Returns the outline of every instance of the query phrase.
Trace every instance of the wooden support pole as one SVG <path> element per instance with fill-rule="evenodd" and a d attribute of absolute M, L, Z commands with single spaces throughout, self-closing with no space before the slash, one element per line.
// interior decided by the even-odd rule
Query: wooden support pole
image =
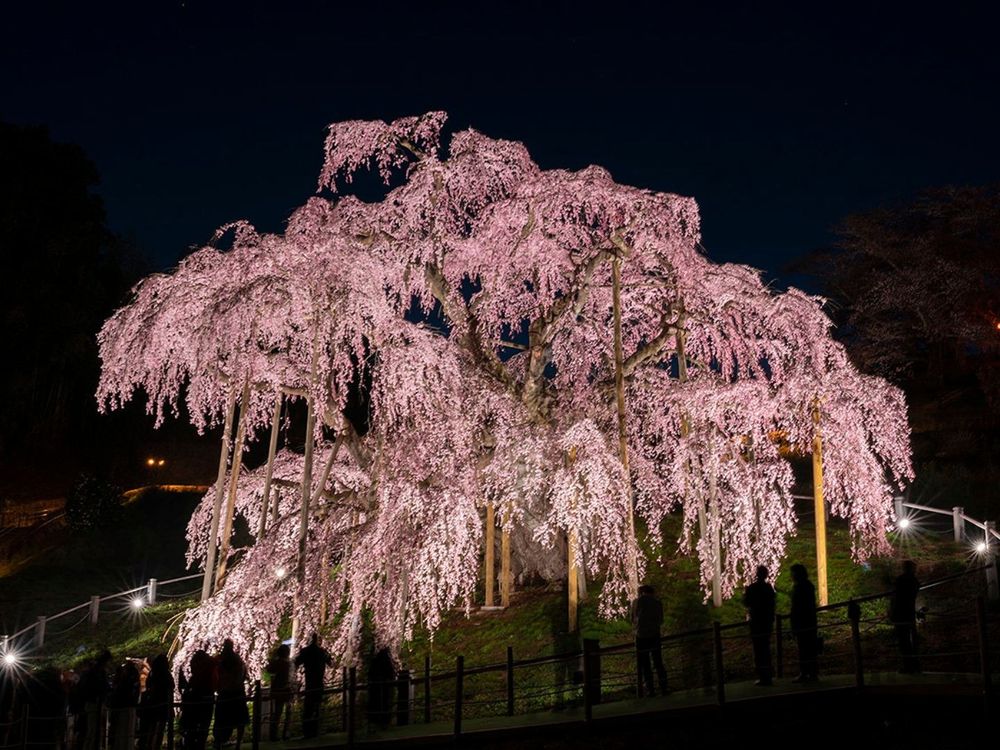
<path fill-rule="evenodd" d="M 214 579 L 215 557 L 220 518 L 225 476 L 229 454 L 231 433 L 236 401 L 235 394 L 231 394 L 227 408 L 224 426 L 217 478 L 215 486 L 215 496 L 206 554 L 206 559 L 201 601 L 205 601 L 211 596 Z"/>
<path fill-rule="evenodd" d="M 511 550 L 510 535 L 505 525 L 501 532 L 501 606 L 505 608 L 510 607 L 513 584 L 511 561 Z"/>
<path fill-rule="evenodd" d="M 490 607 L 495 606 L 494 593 L 496 576 L 495 571 L 495 508 L 493 503 L 488 503 L 486 508 L 485 561 L 485 569 L 484 573 L 485 583 L 485 606 Z"/>
<path fill-rule="evenodd" d="M 89 613 L 89 623 L 94 626 L 98 623 L 100 608 L 100 598 L 97 594 L 90 597 Z"/>
<path fill-rule="evenodd" d="M 266 532 L 267 517 L 269 510 L 269 504 L 273 475 L 273 468 L 280 428 L 280 421 L 283 397 L 279 390 L 275 395 L 275 401 L 272 419 L 267 462 L 258 534 L 258 539 L 262 538 Z M 278 503 L 276 494 L 272 516 L 272 525 L 276 524 L 278 519 Z"/>
<path fill-rule="evenodd" d="M 217 591 L 223 584 L 228 564 L 228 554 L 230 549 L 239 477 L 242 466 L 242 460 L 245 444 L 250 394 L 249 380 L 245 379 L 240 404 L 240 411 L 237 429 L 237 434 L 230 464 L 230 478 L 219 555 L 215 587 Z"/>
<path fill-rule="evenodd" d="M 712 580 L 712 594 L 713 606 L 717 608 L 722 607 L 721 576 L 721 533 L 718 502 L 718 479 L 714 468 L 709 479 L 709 532 L 711 536 L 712 546 L 713 575 Z M 707 450 L 712 451 L 713 442 L 710 438 Z"/>
<path fill-rule="evenodd" d="M 315 423 L 315 412 L 312 398 L 308 398 L 307 406 L 306 436 L 301 497 L 301 507 L 298 543 L 297 575 L 300 582 L 304 581 L 305 571 L 306 542 L 309 514 L 309 504 L 311 492 L 314 437 Z"/>
<path fill-rule="evenodd" d="M 725 689 L 725 673 L 723 657 L 723 646 L 721 632 L 721 624 L 716 620 L 713 624 L 713 637 L 716 686 L 716 690 L 717 700 L 720 706 L 725 704 L 726 700 Z"/>
<path fill-rule="evenodd" d="M 829 603 L 827 569 L 827 554 L 826 513 L 824 498 L 823 476 L 822 439 L 820 424 L 821 417 L 818 397 L 813 401 L 812 416 L 814 425 L 813 458 L 814 501 L 817 568 L 817 582 L 819 606 L 825 606 Z"/>
<path fill-rule="evenodd" d="M 621 309 L 621 258 L 616 255 L 612 262 L 613 314 L 616 396 L 620 455 L 626 482 L 628 501 L 628 518 L 631 548 L 628 561 L 629 593 L 632 600 L 638 598 L 638 548 L 636 536 L 631 479 L 628 460 L 627 439 L 626 408 L 624 386 Z"/>

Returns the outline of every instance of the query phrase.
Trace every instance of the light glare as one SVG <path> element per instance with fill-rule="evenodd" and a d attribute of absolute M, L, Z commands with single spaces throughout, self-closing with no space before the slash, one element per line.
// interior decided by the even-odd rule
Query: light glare
<path fill-rule="evenodd" d="M 131 608 L 138 610 L 143 608 L 145 603 L 141 597 L 136 597 L 131 600 Z"/>
<path fill-rule="evenodd" d="M 12 666 L 16 664 L 18 660 L 17 655 L 12 652 L 8 652 L 3 655 L 3 663 L 7 666 Z"/>
<path fill-rule="evenodd" d="M 275 571 L 276 577 L 280 580 L 284 579 L 288 573 L 284 567 L 278 567 Z"/>
<path fill-rule="evenodd" d="M 911 522 L 908 518 L 904 518 L 899 521 L 898 526 L 900 530 L 905 530 L 911 526 Z"/>

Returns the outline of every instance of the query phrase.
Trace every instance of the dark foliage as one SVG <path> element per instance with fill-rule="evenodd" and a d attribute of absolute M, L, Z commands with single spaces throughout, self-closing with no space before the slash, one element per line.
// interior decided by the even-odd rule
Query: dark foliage
<path fill-rule="evenodd" d="M 71 528 L 78 531 L 106 528 L 118 522 L 122 515 L 122 489 L 106 480 L 89 475 L 82 475 L 67 497 L 65 509 L 67 521 Z"/>

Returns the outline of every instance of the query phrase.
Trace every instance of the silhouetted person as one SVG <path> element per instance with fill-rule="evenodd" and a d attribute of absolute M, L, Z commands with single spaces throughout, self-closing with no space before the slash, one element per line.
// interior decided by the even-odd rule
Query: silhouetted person
<path fill-rule="evenodd" d="M 647 585 L 639 586 L 639 597 L 633 602 L 631 616 L 634 631 L 638 670 L 640 682 L 640 693 L 644 684 L 649 697 L 655 695 L 653 679 L 653 667 L 655 667 L 661 691 L 665 695 L 667 691 L 667 675 L 662 659 L 660 630 L 663 620 L 663 610 L 661 602 L 655 597 L 654 587 Z"/>
<path fill-rule="evenodd" d="M 115 750 L 132 750 L 135 736 L 136 718 L 140 689 L 140 676 L 136 665 L 131 661 L 127 661 L 117 667 L 112 683 L 112 688 L 108 699 L 109 727 L 109 746 Z"/>
<path fill-rule="evenodd" d="M 768 581 L 768 569 L 764 566 L 759 566 L 756 571 L 756 580 L 747 587 L 742 601 L 748 612 L 750 633 L 752 642 L 755 666 L 758 678 L 756 684 L 760 686 L 772 686 L 772 674 L 770 645 L 775 616 L 775 590 Z"/>
<path fill-rule="evenodd" d="M 236 749 L 240 749 L 246 725 L 250 722 L 245 685 L 247 672 L 244 662 L 235 651 L 232 641 L 225 638 L 222 650 L 217 658 L 218 670 L 218 684 L 213 735 L 215 748 L 221 748 L 229 739 L 235 729 L 236 735 Z"/>
<path fill-rule="evenodd" d="M 791 602 L 790 625 L 798 646 L 800 675 L 792 682 L 811 682 L 816 680 L 818 672 L 817 659 L 817 624 L 815 590 L 803 565 L 797 563 L 791 567 L 793 583 Z"/>
<path fill-rule="evenodd" d="M 383 648 L 375 653 L 369 665 L 368 678 L 369 687 L 368 702 L 368 709 L 370 721 L 380 727 L 385 728 L 390 724 L 393 699 L 393 689 L 396 676 L 395 668 L 388 648 Z"/>
<path fill-rule="evenodd" d="M 902 661 L 900 673 L 917 673 L 921 671 L 917 654 L 916 601 L 920 585 L 916 575 L 916 564 L 908 560 L 903 563 L 901 575 L 896 578 L 890 602 L 890 619 L 894 625 L 900 654 Z"/>
<path fill-rule="evenodd" d="M 178 684 L 181 691 L 182 701 L 180 725 L 185 750 L 204 750 L 213 716 L 215 691 L 217 687 L 217 672 L 216 661 L 206 651 L 199 649 L 192 656 L 189 667 L 190 677 L 186 679 L 182 671 L 179 676 Z"/>
<path fill-rule="evenodd" d="M 282 728 L 281 739 L 287 739 L 290 710 L 288 705 L 292 695 L 291 686 L 291 670 L 290 649 L 288 645 L 282 644 L 277 648 L 266 666 L 266 671 L 270 676 L 270 688 L 271 708 L 269 738 L 272 742 L 279 739 L 278 730 L 282 725 L 282 715 L 285 723 Z"/>
<path fill-rule="evenodd" d="M 84 750 L 96 750 L 102 746 L 106 702 L 110 691 L 107 669 L 112 657 L 110 651 L 104 649 L 91 666 L 82 674 L 78 687 L 78 700 L 83 712 L 78 717 L 80 727 L 78 736 L 82 737 Z"/>
<path fill-rule="evenodd" d="M 173 720 L 174 681 L 170 671 L 169 663 L 166 655 L 161 653 L 154 658 L 145 685 L 145 689 L 140 699 L 139 717 L 140 733 L 139 750 L 157 750 L 162 747 L 165 730 L 168 722 Z"/>
<path fill-rule="evenodd" d="M 28 725 L 28 746 L 38 746 L 50 748 L 62 747 L 66 728 L 66 698 L 59 670 L 52 666 L 46 667 L 31 675 L 25 683 L 26 696 L 31 718 Z"/>
<path fill-rule="evenodd" d="M 313 633 L 310 644 L 299 651 L 295 658 L 295 666 L 303 668 L 305 680 L 302 717 L 303 725 L 303 736 L 308 737 L 314 737 L 318 735 L 320 710 L 323 698 L 325 668 L 332 663 L 329 653 L 319 645 L 319 637 L 317 633 Z"/>

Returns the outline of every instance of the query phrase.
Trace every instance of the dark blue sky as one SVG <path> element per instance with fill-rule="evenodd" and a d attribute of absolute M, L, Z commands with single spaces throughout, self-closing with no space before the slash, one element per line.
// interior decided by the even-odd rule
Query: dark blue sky
<path fill-rule="evenodd" d="M 0 11 L 0 120 L 47 125 L 57 140 L 79 143 L 97 164 L 110 222 L 116 230 L 134 234 L 159 268 L 168 266 L 224 222 L 245 217 L 265 230 L 280 230 L 287 215 L 314 191 L 326 123 L 349 118 L 389 118 L 435 109 L 449 110 L 451 126 L 524 141 L 541 166 L 578 168 L 594 162 L 608 168 L 620 182 L 696 196 L 702 210 L 705 243 L 713 259 L 747 262 L 774 277 L 792 257 L 830 241 L 829 229 L 844 215 L 908 196 L 926 186 L 1000 181 L 1000 69 L 996 17 L 987 4 L 936 3 L 933 13 L 908 5 L 799 4 L 797 10 L 670 7 L 668 3 L 490 2 L 439 3 L 321 2 L 94 1 L 63 6 L 25 2 Z"/>

